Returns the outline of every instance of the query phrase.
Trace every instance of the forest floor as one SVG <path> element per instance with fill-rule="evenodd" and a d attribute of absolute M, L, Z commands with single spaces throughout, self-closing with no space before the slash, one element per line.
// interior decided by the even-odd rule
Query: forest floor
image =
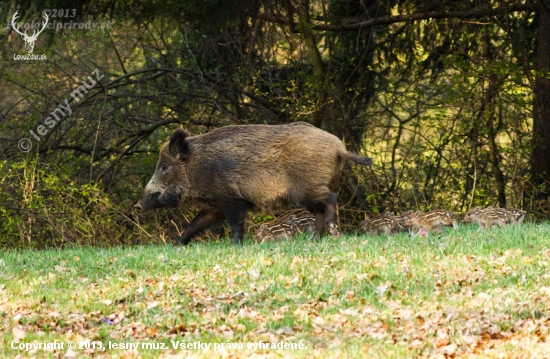
<path fill-rule="evenodd" d="M 0 327 L 5 328 L 0 335 L 0 357 L 144 357 L 268 357 L 339 358 L 378 357 L 549 357 L 550 350 L 550 223 L 528 224 L 477 232 L 477 226 L 462 225 L 457 231 L 449 228 L 412 238 L 406 233 L 393 236 L 347 236 L 312 242 L 301 236 L 294 241 L 256 245 L 249 240 L 237 248 L 229 239 L 204 243 L 193 243 L 186 247 L 159 245 L 106 248 L 81 247 L 65 249 L 0 251 Z"/>

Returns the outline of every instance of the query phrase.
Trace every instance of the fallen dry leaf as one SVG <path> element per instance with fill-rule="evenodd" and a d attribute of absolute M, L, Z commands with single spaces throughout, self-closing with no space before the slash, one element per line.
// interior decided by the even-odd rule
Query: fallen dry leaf
<path fill-rule="evenodd" d="M 441 351 L 443 355 L 451 356 L 455 354 L 458 348 L 456 344 L 452 343 L 441 348 Z"/>
<path fill-rule="evenodd" d="M 248 271 L 248 275 L 249 274 L 251 278 L 256 279 L 260 278 L 260 272 L 258 270 L 252 269 Z"/>
<path fill-rule="evenodd" d="M 64 356 L 66 358 L 70 358 L 70 359 L 74 358 L 78 358 L 76 357 L 78 356 L 76 352 L 71 349 L 68 349 L 68 350 Z"/>
<path fill-rule="evenodd" d="M 16 326 L 12 328 L 12 332 L 13 338 L 15 341 L 19 341 L 25 338 L 26 337 L 26 333 L 21 326 Z"/>

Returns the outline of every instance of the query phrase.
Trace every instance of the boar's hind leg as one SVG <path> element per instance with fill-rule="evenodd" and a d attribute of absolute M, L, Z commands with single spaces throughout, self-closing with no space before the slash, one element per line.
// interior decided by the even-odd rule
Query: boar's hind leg
<path fill-rule="evenodd" d="M 330 223 L 335 221 L 335 212 L 338 195 L 332 192 L 329 192 L 324 201 L 319 202 L 307 207 L 315 216 L 316 220 L 316 233 L 315 237 L 322 235 L 325 229 L 328 228 Z"/>
<path fill-rule="evenodd" d="M 326 206 L 325 213 L 325 228 L 329 230 L 330 235 L 338 237 L 340 236 L 336 222 L 336 206 L 338 198 L 338 194 L 331 192 L 328 196 L 325 202 Z"/>
<path fill-rule="evenodd" d="M 319 236 L 323 233 L 325 226 L 324 222 L 325 218 L 325 213 L 323 208 L 319 206 L 312 206 L 308 208 L 313 215 L 314 213 L 315 219 L 315 232 L 313 237 L 311 238 L 315 239 L 319 238 Z"/>
<path fill-rule="evenodd" d="M 224 205 L 223 212 L 228 222 L 229 222 L 232 232 L 235 245 L 236 244 L 241 244 L 245 231 L 245 221 L 247 213 L 252 207 L 250 203 L 243 200 L 236 200 Z"/>
<path fill-rule="evenodd" d="M 209 208 L 200 211 L 187 227 L 184 232 L 180 238 L 178 238 L 177 242 L 184 245 L 188 244 L 192 237 L 207 229 L 214 224 L 220 221 L 225 217 L 222 211 L 218 209 Z"/>

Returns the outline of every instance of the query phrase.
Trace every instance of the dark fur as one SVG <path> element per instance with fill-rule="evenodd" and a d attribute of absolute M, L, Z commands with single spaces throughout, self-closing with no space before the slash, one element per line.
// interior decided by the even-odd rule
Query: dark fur
<path fill-rule="evenodd" d="M 271 126 L 267 125 L 239 125 L 220 128 L 203 135 L 189 137 L 185 131 L 178 129 L 173 133 L 169 142 L 165 143 L 160 152 L 156 172 L 142 194 L 136 208 L 147 209 L 178 205 L 183 202 L 194 202 L 206 207 L 190 224 L 178 241 L 186 245 L 193 236 L 223 218 L 227 219 L 232 229 L 235 242 L 239 243 L 244 233 L 244 223 L 246 212 L 255 208 L 265 209 L 292 203 L 305 207 L 316 216 L 316 233 L 321 234 L 328 224 L 335 221 L 335 207 L 338 197 L 335 191 L 346 159 L 362 165 L 369 165 L 372 159 L 349 153 L 338 138 L 309 124 L 297 122 L 292 124 Z"/>

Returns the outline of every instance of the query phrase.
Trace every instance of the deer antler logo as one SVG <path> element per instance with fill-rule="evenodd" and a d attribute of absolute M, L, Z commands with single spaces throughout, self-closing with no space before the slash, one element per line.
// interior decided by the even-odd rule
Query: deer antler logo
<path fill-rule="evenodd" d="M 45 11 L 43 15 L 44 15 L 45 21 L 41 29 L 37 33 L 37 30 L 33 30 L 33 34 L 30 36 L 27 35 L 26 32 L 22 32 L 16 27 L 16 23 L 15 22 L 18 16 L 18 11 L 16 11 L 16 12 L 12 18 L 12 19 L 11 23 L 14 30 L 21 35 L 27 46 L 27 51 L 30 55 L 33 52 L 34 46 L 39 34 L 44 30 L 47 24 L 49 18 Z"/>

